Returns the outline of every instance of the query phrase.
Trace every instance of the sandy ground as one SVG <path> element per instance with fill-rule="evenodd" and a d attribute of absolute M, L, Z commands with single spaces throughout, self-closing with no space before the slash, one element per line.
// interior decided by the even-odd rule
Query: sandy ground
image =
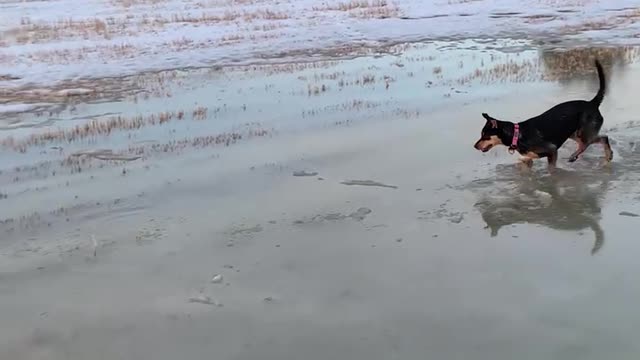
<path fill-rule="evenodd" d="M 51 208 L 47 204 L 70 203 L 77 194 L 109 205 L 71 208 L 64 218 L 39 218 L 51 224 L 18 229 L 4 236 L 0 278 L 0 354 L 3 359 L 438 359 L 572 359 L 631 358 L 640 351 L 634 330 L 640 318 L 634 308 L 640 289 L 632 278 L 639 268 L 634 255 L 640 247 L 635 239 L 638 190 L 638 153 L 633 142 L 638 66 L 613 73 L 610 90 L 603 105 L 608 133 L 614 142 L 615 162 L 603 168 L 599 163 L 603 150 L 594 146 L 577 164 L 565 163 L 573 144 L 562 150 L 561 171 L 550 176 L 542 163 L 529 173 L 520 172 L 504 149 L 483 156 L 471 148 L 482 124 L 482 110 L 503 118 L 523 119 L 562 99 L 591 96 L 594 81 L 522 86 L 511 94 L 424 114 L 417 120 L 399 119 L 329 128 L 259 140 L 229 148 L 214 160 L 208 151 L 153 162 L 153 167 L 134 167 L 124 176 L 119 169 L 94 169 L 92 174 L 106 173 L 92 182 L 75 179 L 72 186 L 7 197 L 2 205 L 24 203 L 34 208 Z M 398 188 L 340 184 L 349 180 L 372 180 Z M 306 171 L 310 176 L 292 176 L 295 171 Z"/>

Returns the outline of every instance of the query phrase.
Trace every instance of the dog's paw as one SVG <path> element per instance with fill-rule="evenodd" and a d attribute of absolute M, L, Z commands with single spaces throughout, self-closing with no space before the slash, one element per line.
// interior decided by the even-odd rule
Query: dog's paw
<path fill-rule="evenodd" d="M 604 167 L 605 168 L 610 167 L 612 163 L 612 161 L 608 159 L 602 159 L 600 162 L 600 166 Z"/>
<path fill-rule="evenodd" d="M 575 162 L 578 158 L 578 156 L 573 156 L 569 158 L 568 161 L 570 163 L 571 163 Z"/>

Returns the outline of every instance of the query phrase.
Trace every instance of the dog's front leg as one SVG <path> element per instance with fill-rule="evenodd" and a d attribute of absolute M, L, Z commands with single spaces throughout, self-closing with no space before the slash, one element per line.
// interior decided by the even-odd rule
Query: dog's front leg
<path fill-rule="evenodd" d="M 533 158 L 525 156 L 524 156 L 519 159 L 521 165 L 528 167 L 526 168 L 531 168 L 533 165 Z"/>
<path fill-rule="evenodd" d="M 558 156 L 557 146 L 551 143 L 547 143 L 538 149 L 536 149 L 536 155 L 540 157 L 546 157 L 548 162 L 548 168 L 551 173 L 556 167 Z"/>
<path fill-rule="evenodd" d="M 558 160 L 558 147 L 553 144 L 549 143 L 549 144 L 545 145 L 544 152 L 544 156 L 548 157 L 547 158 L 547 162 L 549 165 L 549 172 L 553 172 L 553 169 L 554 171 L 556 167 L 556 163 Z"/>
<path fill-rule="evenodd" d="M 533 164 L 533 160 L 539 158 L 538 154 L 537 154 L 533 152 L 528 152 L 520 157 L 519 160 L 519 164 L 521 168 L 525 170 L 529 170 L 532 168 Z"/>

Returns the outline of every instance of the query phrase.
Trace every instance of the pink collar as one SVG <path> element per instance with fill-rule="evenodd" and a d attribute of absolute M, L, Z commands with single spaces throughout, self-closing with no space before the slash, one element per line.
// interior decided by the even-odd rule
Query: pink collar
<path fill-rule="evenodd" d="M 520 131 L 519 130 L 519 124 L 517 123 L 515 124 L 514 125 L 514 131 L 512 141 L 510 148 L 510 149 L 514 150 L 518 148 L 517 147 L 519 136 Z"/>
<path fill-rule="evenodd" d="M 513 124 L 513 137 L 511 140 L 511 146 L 509 146 L 509 153 L 514 154 L 512 153 L 518 149 L 518 139 L 520 136 L 520 124 Z"/>

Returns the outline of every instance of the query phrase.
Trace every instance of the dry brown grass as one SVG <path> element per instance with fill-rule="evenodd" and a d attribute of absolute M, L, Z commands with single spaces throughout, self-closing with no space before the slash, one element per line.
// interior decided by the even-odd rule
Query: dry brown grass
<path fill-rule="evenodd" d="M 461 4 L 465 4 L 480 1 L 484 1 L 482 0 L 448 0 L 448 4 L 450 5 Z"/>
<path fill-rule="evenodd" d="M 316 96 L 326 92 L 330 89 L 329 88 L 326 84 L 317 85 L 313 85 L 309 84 L 308 87 L 308 96 L 316 95 Z"/>
<path fill-rule="evenodd" d="M 531 15 L 523 16 L 521 17 L 525 23 L 534 24 L 539 24 L 555 20 L 559 18 L 561 18 L 560 17 L 556 15 L 539 14 L 537 15 Z"/>
<path fill-rule="evenodd" d="M 163 47 L 177 51 L 180 51 L 209 48 L 213 46 L 226 46 L 240 43 L 248 40 L 257 41 L 276 38 L 282 36 L 282 33 L 274 32 L 261 32 L 257 34 L 255 33 L 233 33 L 224 35 L 216 40 L 212 39 L 197 42 L 193 40 L 184 37 L 168 42 L 162 44 Z"/>
<path fill-rule="evenodd" d="M 376 78 L 374 74 L 364 74 L 361 79 L 356 80 L 356 85 L 361 85 L 359 84 L 365 85 L 372 84 L 376 82 Z"/>
<path fill-rule="evenodd" d="M 577 33 L 587 31 L 593 31 L 613 29 L 630 25 L 640 21 L 640 7 L 635 9 L 627 9 L 624 13 L 610 16 L 597 20 L 588 20 L 578 24 L 565 26 L 560 29 L 563 31 L 569 33 Z"/>
<path fill-rule="evenodd" d="M 640 8 L 635 8 L 637 9 L 628 10 L 623 14 L 616 16 L 620 19 L 624 19 L 631 23 L 634 23 L 640 20 Z"/>
<path fill-rule="evenodd" d="M 138 145 L 132 145 L 125 149 L 119 151 L 105 150 L 93 150 L 77 152 L 68 155 L 59 163 L 63 167 L 70 168 L 72 173 L 79 173 L 84 171 L 88 168 L 92 168 L 94 160 L 99 160 L 99 167 L 103 167 L 107 164 L 113 164 L 118 165 L 124 162 L 134 161 L 140 159 L 143 161 L 153 155 L 178 154 L 189 148 L 224 147 L 231 146 L 243 140 L 248 140 L 253 138 L 268 137 L 274 135 L 274 130 L 265 128 L 256 123 L 245 124 L 243 129 L 211 135 L 184 138 L 163 143 L 150 143 Z M 20 168 L 18 172 L 25 173 L 28 169 L 24 168 Z M 47 167 L 53 165 L 48 162 Z"/>
<path fill-rule="evenodd" d="M 233 131 L 215 134 L 184 138 L 162 143 L 147 143 L 131 145 L 127 148 L 115 151 L 108 149 L 90 149 L 67 154 L 61 149 L 55 151 L 64 156 L 62 160 L 48 160 L 32 165 L 17 167 L 5 173 L 5 177 L 12 178 L 12 182 L 19 182 L 27 178 L 40 178 L 56 175 L 60 169 L 55 166 L 59 165 L 63 168 L 67 168 L 70 173 L 80 173 L 95 167 L 103 168 L 107 166 L 119 166 L 125 163 L 138 160 L 143 161 L 154 155 L 163 156 L 170 154 L 179 154 L 186 149 L 211 147 L 230 146 L 240 141 L 263 137 L 269 137 L 275 134 L 274 129 L 264 128 L 260 123 L 247 123 Z M 63 209 L 58 209 L 53 212 L 66 213 Z M 123 175 L 128 172 L 124 168 Z"/>
<path fill-rule="evenodd" d="M 86 47 L 70 49 L 42 50 L 33 52 L 28 55 L 29 60 L 47 64 L 68 64 L 80 62 L 90 57 L 98 57 L 105 60 L 110 60 L 126 58 L 134 58 L 137 53 L 137 48 L 131 45 L 125 44 L 114 45 Z"/>
<path fill-rule="evenodd" d="M 136 130 L 146 126 L 161 125 L 174 120 L 183 120 L 185 111 L 177 111 L 175 112 L 163 112 L 146 116 L 141 115 L 129 118 L 118 116 L 109 118 L 105 121 L 99 120 L 93 120 L 85 124 L 76 126 L 69 129 L 58 129 L 32 134 L 26 138 L 17 139 L 11 136 L 0 140 L 0 144 L 3 148 L 25 153 L 30 146 L 41 146 L 50 143 L 59 143 L 64 142 L 69 143 L 92 137 L 101 136 L 108 136 L 113 132 L 117 130 Z M 203 120 L 207 118 L 207 108 L 203 107 L 198 107 L 192 111 L 192 119 L 197 120 Z"/>
<path fill-rule="evenodd" d="M 207 119 L 207 115 L 208 109 L 205 107 L 204 107 L 201 106 L 195 109 L 194 108 L 192 115 L 193 119 L 198 120 L 203 120 Z"/>
<path fill-rule="evenodd" d="M 370 19 L 374 18 L 381 19 L 400 17 L 400 12 L 399 8 L 395 7 L 384 7 L 378 7 L 361 9 L 361 10 L 353 12 L 350 15 L 351 17 L 363 19 Z"/>
<path fill-rule="evenodd" d="M 250 28 L 246 28 L 246 31 L 261 31 L 266 32 L 288 27 L 288 24 L 287 24 L 283 22 L 270 22 L 266 24 L 262 24 L 254 25 L 254 26 Z"/>
<path fill-rule="evenodd" d="M 349 86 L 364 86 L 371 85 L 375 84 L 377 80 L 375 74 L 370 73 L 368 74 L 364 74 L 359 76 L 352 80 L 346 80 L 342 78 L 336 79 L 338 80 L 337 85 L 341 88 Z M 382 80 L 389 80 L 385 77 L 383 77 Z"/>
<path fill-rule="evenodd" d="M 392 116 L 408 119 L 412 119 L 419 118 L 420 116 L 420 111 L 418 110 L 412 110 L 400 108 L 396 108 L 391 111 Z"/>
<path fill-rule="evenodd" d="M 129 7 L 143 5 L 155 5 L 166 2 L 168 0 L 110 0 L 110 1 L 113 5 L 120 6 L 128 8 Z"/>
<path fill-rule="evenodd" d="M 100 99 L 127 99 L 134 102 L 145 100 L 152 97 L 161 98 L 171 97 L 175 88 L 186 86 L 195 77 L 199 79 L 208 78 L 217 78 L 228 75 L 252 78 L 263 78 L 280 74 L 291 74 L 302 71 L 330 69 L 339 65 L 343 61 L 315 61 L 313 62 L 304 62 L 256 65 L 244 65 L 190 69 L 188 71 L 172 70 L 145 73 L 119 78 L 85 79 L 76 79 L 60 83 L 51 88 L 34 88 L 30 86 L 15 88 L 5 88 L 0 91 L 0 100 L 10 102 L 41 102 L 45 101 L 54 102 L 66 101 L 68 96 L 58 95 L 70 89 L 94 89 L 99 90 L 83 96 L 83 98 Z M 37 55 L 43 59 L 49 58 L 49 61 L 69 61 L 81 57 L 73 52 L 63 52 L 44 53 Z M 111 59 L 110 55 L 104 55 L 103 52 L 111 51 L 111 46 L 99 50 L 104 59 Z M 209 115 L 214 118 L 218 112 L 218 109 L 209 108 Z M 181 46 L 190 42 L 183 39 L 176 42 L 174 46 Z M 124 47 L 123 53 L 128 53 L 130 48 Z M 95 51 L 95 48 L 90 48 L 86 51 Z M 5 77 L 11 79 L 11 73 Z M 333 75 L 324 75 L 330 77 Z"/>
<path fill-rule="evenodd" d="M 317 7 L 313 7 L 313 11 L 350 11 L 356 9 L 368 8 L 377 7 L 385 7 L 389 5 L 386 0 L 375 0 L 371 1 L 363 0 L 353 0 L 349 2 L 341 2 L 337 4 L 329 5 L 325 5 Z"/>
<path fill-rule="evenodd" d="M 539 80 L 541 77 L 539 70 L 538 62 L 534 60 L 515 61 L 511 60 L 504 63 L 496 64 L 490 67 L 481 69 L 479 68 L 470 74 L 460 78 L 456 81 L 458 85 L 464 85 L 470 82 L 477 80 L 483 83 L 512 82 L 522 82 Z"/>
<path fill-rule="evenodd" d="M 409 56 L 405 57 L 405 60 L 408 62 L 428 62 L 433 61 L 437 58 L 435 56 L 431 55 L 427 56 L 423 55 L 419 56 Z"/>
<path fill-rule="evenodd" d="M 314 80 L 316 81 L 329 80 L 336 80 L 346 75 L 346 71 L 334 71 L 336 72 L 326 73 L 322 73 L 318 74 L 318 73 L 314 74 Z M 302 77 L 303 78 L 299 77 L 300 80 L 306 80 L 306 78 Z"/>
<path fill-rule="evenodd" d="M 365 100 L 356 99 L 354 100 L 348 101 L 338 104 L 325 106 L 325 107 L 311 109 L 302 111 L 302 117 L 316 116 L 323 115 L 323 114 L 339 112 L 362 111 L 371 110 L 380 107 L 384 103 Z"/>
<path fill-rule="evenodd" d="M 594 0 L 537 0 L 538 3 L 555 7 L 570 7 L 585 6 L 594 2 Z"/>
<path fill-rule="evenodd" d="M 21 26 L 4 32 L 4 36 L 15 38 L 16 42 L 20 44 L 46 42 L 55 39 L 60 39 L 69 36 L 88 38 L 94 36 L 99 36 L 109 40 L 113 35 L 110 30 L 111 26 L 115 26 L 117 20 L 114 18 L 101 19 L 97 18 L 84 20 L 62 19 L 52 22 L 43 22 L 33 23 L 29 17 L 23 17 L 21 20 Z"/>
<path fill-rule="evenodd" d="M 8 39 L 12 39 L 19 44 L 40 43 L 67 38 L 80 38 L 87 39 L 95 37 L 110 39 L 117 35 L 135 36 L 142 32 L 156 30 L 170 24 L 178 24 L 183 23 L 199 25 L 230 24 L 240 21 L 248 23 L 258 20 L 268 20 L 273 21 L 289 19 L 289 13 L 277 11 L 266 8 L 247 11 L 228 11 L 194 15 L 187 13 L 176 13 L 165 16 L 161 15 L 136 17 L 132 15 L 127 15 L 123 17 L 112 17 L 77 20 L 71 19 L 61 19 L 51 22 L 34 22 L 28 17 L 22 17 L 20 26 L 3 32 L 2 37 Z M 262 24 L 259 28 L 268 29 L 270 25 Z M 274 29 L 283 24 L 272 25 Z"/>
<path fill-rule="evenodd" d="M 212 24 L 242 20 L 249 22 L 256 20 L 285 20 L 291 17 L 285 12 L 275 11 L 268 9 L 258 9 L 251 11 L 226 11 L 221 14 L 216 13 L 212 14 L 204 13 L 199 16 L 195 16 L 185 13 L 179 13 L 173 14 L 169 17 L 161 17 L 147 18 L 142 24 L 151 24 L 162 25 L 172 23 L 187 23 L 208 24 Z"/>
<path fill-rule="evenodd" d="M 220 69 L 211 69 L 211 73 L 219 73 L 220 71 L 227 72 L 237 72 L 242 73 L 248 76 L 271 76 L 281 74 L 290 74 L 310 70 L 326 69 L 338 66 L 343 61 L 332 61 L 296 62 L 290 62 L 278 64 L 250 65 L 230 66 Z"/>
<path fill-rule="evenodd" d="M 271 129 L 262 128 L 259 124 L 255 124 L 242 131 L 227 132 L 219 134 L 194 137 L 171 141 L 166 143 L 158 143 L 135 146 L 130 146 L 125 153 L 130 156 L 145 156 L 151 153 L 173 153 L 180 152 L 187 148 L 200 148 L 220 146 L 231 146 L 239 141 L 259 137 L 265 137 L 273 135 L 274 131 Z"/>
<path fill-rule="evenodd" d="M 353 0 L 349 2 L 342 2 L 335 4 L 316 6 L 312 8 L 315 11 L 338 11 L 349 12 L 350 17 L 363 18 L 383 18 L 396 17 L 400 15 L 400 10 L 396 5 L 385 0 L 373 0 L 369 1 L 363 0 Z"/>

